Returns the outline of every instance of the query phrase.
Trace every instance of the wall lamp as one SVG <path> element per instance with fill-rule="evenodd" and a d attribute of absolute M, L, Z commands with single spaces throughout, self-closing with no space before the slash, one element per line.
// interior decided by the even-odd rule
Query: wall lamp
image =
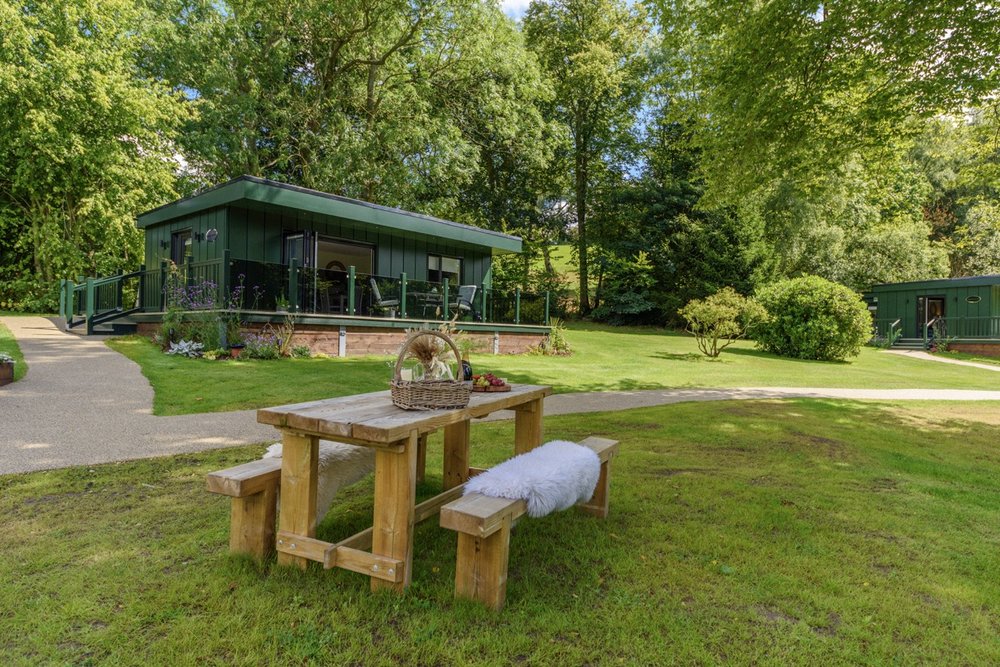
<path fill-rule="evenodd" d="M 195 240 L 200 241 L 206 241 L 211 243 L 216 241 L 218 234 L 217 229 L 213 228 L 204 233 L 196 232 L 194 235 Z"/>

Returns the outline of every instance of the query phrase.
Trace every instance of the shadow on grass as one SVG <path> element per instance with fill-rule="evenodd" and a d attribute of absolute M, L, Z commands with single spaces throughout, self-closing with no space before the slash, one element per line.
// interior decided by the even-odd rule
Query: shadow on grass
<path fill-rule="evenodd" d="M 744 356 L 751 356 L 766 359 L 807 364 L 819 364 L 840 366 L 843 365 L 848 365 L 852 362 L 846 361 L 827 361 L 780 356 L 772 353 L 756 349 L 742 348 L 731 348 L 726 349 L 722 354 L 732 354 Z"/>
<path fill-rule="evenodd" d="M 648 355 L 652 358 L 661 359 L 671 361 L 693 362 L 710 361 L 719 362 L 724 360 L 720 358 L 713 359 L 699 353 L 655 353 Z"/>
<path fill-rule="evenodd" d="M 683 337 L 688 337 L 688 334 L 681 331 L 652 326 L 620 326 L 602 323 L 586 321 L 567 321 L 566 326 L 570 331 L 603 332 L 622 334 L 658 336 Z"/>

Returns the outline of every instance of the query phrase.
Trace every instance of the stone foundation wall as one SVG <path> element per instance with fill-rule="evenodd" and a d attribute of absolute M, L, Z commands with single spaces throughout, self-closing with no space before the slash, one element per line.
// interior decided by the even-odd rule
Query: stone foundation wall
<path fill-rule="evenodd" d="M 373 327 L 348 327 L 346 329 L 345 346 L 346 356 L 385 355 L 396 355 L 407 334 L 403 329 L 388 329 Z M 492 354 L 495 348 L 501 354 L 521 354 L 540 344 L 546 337 L 541 334 L 504 332 L 495 333 L 469 333 L 470 338 L 476 342 L 477 354 Z M 322 353 L 331 356 L 339 356 L 340 344 L 340 326 L 297 325 L 293 337 L 293 345 L 307 345 L 314 354 Z M 138 333 L 151 337 L 159 330 L 159 324 L 141 322 L 138 326 Z M 259 330 L 265 325 L 252 323 L 247 328 L 251 330 Z"/>
<path fill-rule="evenodd" d="M 949 350 L 963 353 L 974 354 L 985 356 L 1000 357 L 1000 343 L 953 343 L 949 345 Z"/>

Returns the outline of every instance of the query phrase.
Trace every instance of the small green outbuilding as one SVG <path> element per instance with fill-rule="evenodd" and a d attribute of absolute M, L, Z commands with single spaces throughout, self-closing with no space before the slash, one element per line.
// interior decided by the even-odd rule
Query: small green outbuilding
<path fill-rule="evenodd" d="M 873 316 L 878 333 L 883 336 L 890 332 L 900 331 L 903 339 L 921 339 L 944 335 L 959 342 L 971 341 L 1000 343 L 1000 275 L 979 276 L 874 285 L 864 297 Z"/>

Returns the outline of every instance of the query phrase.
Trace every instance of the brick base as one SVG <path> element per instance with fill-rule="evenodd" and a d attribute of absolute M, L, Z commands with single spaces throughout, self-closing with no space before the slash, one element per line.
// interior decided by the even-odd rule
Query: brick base
<path fill-rule="evenodd" d="M 345 330 L 345 356 L 386 355 L 396 355 L 407 334 L 403 329 L 388 329 L 375 327 L 347 326 Z M 544 334 L 507 332 L 489 333 L 476 332 L 468 335 L 476 344 L 478 354 L 490 354 L 496 351 L 501 354 L 521 354 L 540 344 L 545 338 Z M 326 354 L 330 356 L 339 356 L 340 346 L 340 326 L 296 325 L 292 344 L 308 346 L 313 354 Z M 140 323 L 137 330 L 140 334 L 152 337 L 161 327 L 155 323 Z M 245 328 L 252 331 L 260 331 L 264 325 L 254 323 Z"/>
<path fill-rule="evenodd" d="M 953 343 L 949 345 L 949 350 L 959 352 L 978 355 L 996 357 L 1000 357 L 1000 343 Z"/>

